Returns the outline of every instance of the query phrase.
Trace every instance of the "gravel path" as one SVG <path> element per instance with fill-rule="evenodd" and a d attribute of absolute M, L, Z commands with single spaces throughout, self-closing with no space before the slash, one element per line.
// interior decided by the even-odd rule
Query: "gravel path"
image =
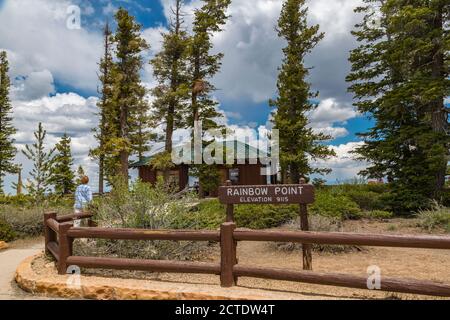
<path fill-rule="evenodd" d="M 16 284 L 14 280 L 14 276 L 17 266 L 27 257 L 37 254 L 43 250 L 43 239 L 38 239 L 19 241 L 11 244 L 9 249 L 0 252 L 0 300 L 36 300 L 47 299 L 44 297 L 34 296 L 21 290 Z"/>

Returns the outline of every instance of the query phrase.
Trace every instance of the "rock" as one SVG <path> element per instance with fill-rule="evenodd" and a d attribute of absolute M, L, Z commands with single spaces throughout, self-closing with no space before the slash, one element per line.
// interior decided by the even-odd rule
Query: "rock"
<path fill-rule="evenodd" d="M 9 246 L 6 242 L 2 241 L 0 241 L 0 250 L 3 250 L 8 248 Z"/>
<path fill-rule="evenodd" d="M 32 269 L 33 261 L 43 258 L 43 254 L 25 259 L 16 270 L 15 279 L 20 288 L 31 293 L 54 297 L 59 297 L 69 299 L 123 300 L 291 300 L 295 298 L 287 294 L 272 292 L 266 290 L 250 289 L 240 287 L 230 288 L 222 288 L 218 285 L 205 285 L 145 280 L 86 276 L 82 275 L 78 278 L 68 275 L 58 275 L 56 271 L 39 273 Z M 296 295 L 306 299 L 313 299 L 309 296 Z M 48 263 L 41 266 L 47 268 Z"/>

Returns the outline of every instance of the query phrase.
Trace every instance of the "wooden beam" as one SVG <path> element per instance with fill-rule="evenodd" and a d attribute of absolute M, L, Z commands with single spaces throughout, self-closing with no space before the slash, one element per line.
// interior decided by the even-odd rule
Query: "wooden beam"
<path fill-rule="evenodd" d="M 49 242 L 46 248 L 50 254 L 52 254 L 54 258 L 58 261 L 59 261 L 59 248 L 57 243 L 55 242 Z"/>
<path fill-rule="evenodd" d="M 56 233 L 60 232 L 59 231 L 59 228 L 60 224 L 54 219 L 48 219 L 46 222 L 48 227 Z"/>
<path fill-rule="evenodd" d="M 450 249 L 450 237 L 446 236 L 429 236 L 401 235 L 389 235 L 367 234 L 348 233 L 326 232 L 312 232 L 290 231 L 251 231 L 238 229 L 234 233 L 235 240 L 242 241 L 258 241 L 291 242 L 317 244 L 352 245 L 390 247 L 420 248 L 437 249 Z"/>
<path fill-rule="evenodd" d="M 220 233 L 217 231 L 198 231 L 164 230 L 154 231 L 156 230 L 134 229 L 97 228 L 71 228 L 68 232 L 68 236 L 72 238 L 82 238 L 103 239 L 126 240 L 158 240 L 181 241 L 211 241 L 220 242 Z"/>
<path fill-rule="evenodd" d="M 259 268 L 236 265 L 233 272 L 238 276 L 245 277 L 254 277 L 258 278 L 291 281 L 322 285 L 345 287 L 363 289 L 368 289 L 367 283 L 368 277 L 340 274 L 320 273 L 309 271 L 291 271 L 287 270 Z M 448 297 L 450 297 L 450 285 L 446 284 L 427 281 L 423 281 L 408 279 L 381 278 L 381 280 L 381 287 L 380 291 L 396 292 Z"/>
<path fill-rule="evenodd" d="M 68 222 L 79 219 L 92 218 L 93 215 L 90 213 L 85 213 L 81 214 L 73 214 L 57 217 L 56 220 L 61 223 Z"/>
<path fill-rule="evenodd" d="M 196 263 L 190 262 L 168 261 L 146 260 L 125 259 L 115 258 L 85 257 L 72 256 L 67 259 L 68 265 L 74 265 L 85 268 L 109 269 L 126 270 L 134 270 L 156 272 L 188 273 L 199 274 L 209 274 L 220 275 L 220 265 L 212 263 Z"/>
<path fill-rule="evenodd" d="M 52 253 L 48 250 L 48 244 L 52 242 L 56 242 L 57 240 L 57 236 L 55 231 L 51 229 L 48 225 L 48 221 L 50 220 L 54 220 L 56 218 L 57 214 L 56 212 L 49 212 L 44 214 L 44 227 L 45 247 L 45 254 L 47 254 L 48 255 Z"/>

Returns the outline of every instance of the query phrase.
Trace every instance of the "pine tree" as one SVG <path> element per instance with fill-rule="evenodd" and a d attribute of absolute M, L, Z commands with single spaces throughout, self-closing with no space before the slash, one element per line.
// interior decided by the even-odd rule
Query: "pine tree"
<path fill-rule="evenodd" d="M 188 51 L 188 69 L 191 86 L 191 102 L 187 109 L 186 122 L 186 126 L 193 128 L 195 123 L 202 122 L 202 131 L 221 128 L 222 127 L 215 121 L 223 116 L 217 110 L 218 103 L 211 97 L 211 93 L 217 89 L 214 86 L 210 81 L 220 70 L 223 53 L 212 54 L 209 52 L 213 49 L 212 38 L 213 34 L 221 31 L 228 18 L 226 12 L 232 0 L 203 0 L 203 6 L 195 11 L 193 30 L 193 34 L 190 40 Z M 193 167 L 193 174 L 199 177 L 199 193 L 202 198 L 207 191 L 210 181 L 215 181 L 219 173 L 216 167 L 212 168 L 204 164 Z M 202 138 L 204 138 L 204 132 L 202 132 Z M 208 144 L 204 140 L 203 145 Z"/>
<path fill-rule="evenodd" d="M 103 195 L 104 189 L 104 180 L 116 174 L 114 165 L 111 169 L 111 164 L 119 159 L 111 159 L 110 151 L 107 143 L 110 137 L 118 137 L 118 131 L 115 119 L 116 119 L 112 103 L 113 84 L 112 71 L 114 66 L 113 61 L 111 31 L 108 23 L 107 22 L 103 30 L 104 40 L 104 53 L 99 65 L 100 71 L 99 79 L 101 83 L 101 97 L 97 105 L 99 112 L 99 126 L 93 130 L 98 143 L 98 147 L 90 151 L 91 157 L 98 160 L 99 166 L 99 193 Z"/>
<path fill-rule="evenodd" d="M 152 91 L 154 98 L 152 120 L 157 124 L 165 124 L 165 153 L 171 156 L 173 145 L 173 134 L 175 130 L 182 127 L 183 119 L 183 113 L 186 109 L 190 91 L 189 84 L 189 79 L 187 71 L 187 65 L 189 37 L 183 26 L 182 0 L 175 0 L 175 8 L 172 9 L 173 19 L 171 20 L 168 33 L 163 34 L 163 48 L 150 63 L 153 67 L 154 76 L 158 84 Z M 171 165 L 163 164 L 166 167 L 164 176 L 167 183 L 168 178 L 168 169 Z M 168 159 L 168 156 L 163 157 Z"/>
<path fill-rule="evenodd" d="M 215 119 L 220 118 L 221 114 L 217 110 L 218 103 L 212 99 L 210 95 L 216 88 L 211 84 L 210 79 L 219 72 L 223 56 L 222 52 L 214 55 L 209 52 L 213 49 L 212 38 L 213 33 L 221 32 L 228 18 L 226 12 L 232 0 L 203 0 L 203 6 L 195 11 L 195 16 L 193 30 L 193 35 L 190 41 L 189 50 L 189 70 L 191 86 L 191 103 L 187 118 L 187 127 L 194 127 L 194 122 L 202 121 L 203 130 L 219 127 Z"/>
<path fill-rule="evenodd" d="M 136 144 L 143 145 L 146 143 L 146 138 L 142 134 L 140 142 L 137 142 L 136 135 L 140 135 L 139 128 L 136 124 L 140 121 L 137 117 L 144 114 L 143 105 L 144 88 L 141 83 L 140 76 L 140 71 L 143 65 L 142 52 L 149 48 L 146 42 L 141 35 L 141 27 L 129 13 L 121 7 L 117 12 L 115 16 L 117 23 L 117 29 L 112 38 L 115 45 L 115 52 L 117 60 L 113 69 L 113 105 L 115 110 L 114 115 L 116 118 L 118 130 L 118 136 L 110 138 L 108 142 L 110 149 L 115 149 L 119 156 L 120 160 L 120 174 L 128 181 L 129 157 L 135 150 Z"/>
<path fill-rule="evenodd" d="M 278 90 L 278 97 L 270 102 L 271 106 L 277 108 L 273 115 L 274 128 L 279 130 L 280 144 L 280 164 L 283 172 L 288 176 L 291 183 L 298 184 L 300 177 L 308 177 L 312 174 L 320 174 L 329 173 L 330 169 L 313 167 L 309 159 L 325 159 L 334 155 L 333 151 L 323 143 L 331 137 L 321 133 L 316 133 L 309 126 L 308 114 L 318 106 L 310 101 L 319 94 L 311 91 L 310 85 L 306 80 L 309 74 L 309 70 L 305 65 L 304 61 L 305 57 L 319 42 L 325 34 L 319 32 L 319 25 L 308 26 L 307 21 L 308 10 L 305 6 L 305 0 L 286 0 L 283 5 L 280 17 L 278 21 L 278 35 L 287 41 L 287 45 L 283 50 L 284 55 L 283 64 L 280 69 L 277 86 Z"/>
<path fill-rule="evenodd" d="M 71 138 L 66 134 L 64 134 L 60 141 L 55 146 L 56 150 L 56 154 L 53 159 L 52 174 L 50 179 L 50 183 L 54 186 L 55 193 L 59 195 L 66 195 L 71 193 L 75 190 L 75 186 L 74 181 L 75 176 L 72 170 L 73 160 L 71 150 Z"/>
<path fill-rule="evenodd" d="M 2 51 L 0 54 L 0 194 L 3 194 L 3 184 L 4 178 L 7 173 L 15 173 L 17 169 L 13 162 L 16 154 L 16 149 L 14 146 L 14 139 L 11 137 L 16 133 L 16 129 L 13 127 L 11 114 L 12 108 L 9 97 L 10 85 L 10 80 L 8 75 L 9 69 L 9 65 L 6 52 Z"/>
<path fill-rule="evenodd" d="M 130 134 L 130 138 L 133 154 L 136 154 L 139 161 L 142 161 L 146 152 L 150 151 L 149 142 L 155 139 L 155 134 L 152 133 L 151 129 L 154 125 L 151 117 L 149 111 L 149 103 L 145 98 L 146 90 L 142 87 L 137 94 L 138 100 L 136 107 L 133 111 L 133 113 L 130 118 L 130 127 L 134 128 Z"/>
<path fill-rule="evenodd" d="M 81 182 L 82 178 L 86 175 L 85 172 L 84 167 L 83 169 L 82 165 L 79 165 L 77 169 L 76 176 L 76 184 L 77 186 L 81 184 Z"/>
<path fill-rule="evenodd" d="M 35 197 L 38 202 L 43 199 L 44 195 L 50 191 L 52 174 L 53 156 L 55 149 L 51 149 L 48 153 L 45 149 L 46 130 L 44 130 L 41 123 L 39 123 L 38 128 L 34 135 L 36 142 L 31 145 L 26 145 L 26 149 L 21 151 L 29 160 L 33 162 L 33 169 L 29 174 L 32 179 L 28 179 L 27 187 L 28 193 Z"/>
<path fill-rule="evenodd" d="M 349 90 L 354 94 L 359 111 L 367 114 L 375 120 L 375 125 L 367 132 L 360 135 L 366 143 L 356 151 L 361 158 L 370 161 L 370 166 L 362 172 L 366 177 L 377 178 L 387 177 L 390 184 L 391 191 L 389 199 L 393 210 L 399 213 L 409 213 L 429 204 L 429 199 L 439 199 L 444 186 L 445 171 L 449 154 L 448 116 L 444 104 L 444 98 L 450 94 L 449 77 L 449 34 L 443 27 L 443 21 L 448 21 L 448 6 L 445 1 L 395 0 L 382 1 L 365 0 L 365 5 L 355 10 L 365 14 L 364 19 L 353 33 L 361 45 L 351 52 L 352 71 L 347 80 L 352 83 Z M 381 17 L 379 23 L 371 23 L 374 15 L 378 11 Z"/>

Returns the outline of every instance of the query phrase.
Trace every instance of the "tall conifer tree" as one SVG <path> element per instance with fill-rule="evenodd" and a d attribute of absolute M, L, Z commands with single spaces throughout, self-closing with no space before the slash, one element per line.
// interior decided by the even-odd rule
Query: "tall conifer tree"
<path fill-rule="evenodd" d="M 15 173 L 17 169 L 13 162 L 16 154 L 16 149 L 14 146 L 14 139 L 11 137 L 17 132 L 12 123 L 12 108 L 9 97 L 10 87 L 10 80 L 8 75 L 9 69 L 9 65 L 6 52 L 2 51 L 0 54 L 0 194 L 3 194 L 3 184 L 4 178 L 7 173 Z"/>
<path fill-rule="evenodd" d="M 153 119 L 156 124 L 165 124 L 165 159 L 169 161 L 172 152 L 173 144 L 173 134 L 175 130 L 182 127 L 183 120 L 183 113 L 186 108 L 190 90 L 189 85 L 189 78 L 187 70 L 187 65 L 189 37 L 183 25 L 183 16 L 182 12 L 183 0 L 175 0 L 175 6 L 172 10 L 172 19 L 171 19 L 168 33 L 163 34 L 163 47 L 161 52 L 159 52 L 151 62 L 153 69 L 154 75 L 159 84 L 152 91 L 155 98 L 153 105 Z M 165 168 L 164 173 L 165 180 L 167 183 L 169 163 L 163 163 Z"/>
<path fill-rule="evenodd" d="M 146 142 L 146 138 L 138 135 L 144 131 L 139 132 L 140 126 L 138 125 L 141 120 L 136 118 L 146 114 L 146 108 L 142 98 L 145 96 L 145 90 L 141 83 L 140 74 L 143 64 L 142 52 L 150 47 L 148 45 L 141 35 L 141 27 L 129 13 L 121 7 L 117 12 L 115 16 L 117 23 L 117 30 L 112 38 L 115 45 L 115 53 L 117 60 L 114 65 L 113 72 L 113 107 L 115 111 L 114 115 L 118 118 L 118 137 L 112 137 L 108 144 L 117 151 L 120 159 L 120 173 L 128 182 L 129 156 L 136 151 L 136 145 L 143 146 Z M 138 141 L 136 134 L 142 139 Z"/>
<path fill-rule="evenodd" d="M 449 7 L 446 1 L 436 0 L 429 1 L 411 0 L 365 0 L 365 5 L 355 10 L 364 14 L 364 18 L 353 33 L 361 45 L 351 52 L 352 71 L 347 80 L 351 82 L 350 91 L 354 93 L 358 110 L 374 118 L 376 124 L 368 132 L 361 134 L 365 144 L 357 150 L 362 159 L 369 160 L 370 166 L 363 172 L 366 176 L 376 178 L 387 177 L 391 187 L 390 202 L 394 211 L 401 213 L 414 211 L 429 204 L 429 199 L 439 200 L 444 186 L 444 179 L 449 153 L 448 115 L 444 105 L 444 99 L 450 94 L 449 75 L 449 33 L 443 26 L 443 21 L 448 21 Z M 381 18 L 374 24 L 372 19 L 378 11 Z"/>
<path fill-rule="evenodd" d="M 55 149 L 56 153 L 53 159 L 52 174 L 50 179 L 50 183 L 54 186 L 55 193 L 59 195 L 66 195 L 72 193 L 75 189 L 75 185 L 74 180 L 75 176 L 72 170 L 73 163 L 73 159 L 71 151 L 71 138 L 66 134 L 64 134 L 60 141 L 56 144 Z"/>
<path fill-rule="evenodd" d="M 38 129 L 34 134 L 36 141 L 31 145 L 26 145 L 25 150 L 21 151 L 33 164 L 33 168 L 30 174 L 31 179 L 28 179 L 27 188 L 28 193 L 35 197 L 37 201 L 42 200 L 43 196 L 50 191 L 51 183 L 52 171 L 54 148 L 49 151 L 46 151 L 45 144 L 45 140 L 47 132 L 43 128 L 42 123 L 39 122 Z"/>
<path fill-rule="evenodd" d="M 109 138 L 118 136 L 118 131 L 116 122 L 115 111 L 112 103 L 113 95 L 113 83 L 112 70 L 113 68 L 112 41 L 111 37 L 112 33 L 110 29 L 109 23 L 106 23 L 103 31 L 104 41 L 104 53 L 99 65 L 100 72 L 99 79 L 101 83 L 101 87 L 100 91 L 101 97 L 97 105 L 99 112 L 99 126 L 93 130 L 98 143 L 98 147 L 90 151 L 90 155 L 94 158 L 98 160 L 99 168 L 99 192 L 101 195 L 104 191 L 104 181 L 117 173 L 114 165 L 111 167 L 117 159 L 112 158 L 108 143 Z"/>
<path fill-rule="evenodd" d="M 203 0 L 203 6 L 196 10 L 194 19 L 193 34 L 190 40 L 189 49 L 189 65 L 188 67 L 191 85 L 191 102 L 187 110 L 186 120 L 187 120 L 186 126 L 193 128 L 195 123 L 202 122 L 202 139 L 206 130 L 221 128 L 216 120 L 222 116 L 217 109 L 218 103 L 211 97 L 211 93 L 216 89 L 210 81 L 220 70 L 223 53 L 211 54 L 213 48 L 212 39 L 213 33 L 220 32 L 228 19 L 226 12 L 232 0 Z M 199 193 L 202 198 L 206 192 L 212 191 L 210 181 L 219 181 L 219 173 L 217 168 L 203 164 L 194 167 L 193 174 L 199 177 Z"/>
<path fill-rule="evenodd" d="M 283 64 L 279 71 L 278 84 L 278 97 L 270 102 L 271 106 L 278 109 L 273 113 L 274 128 L 280 130 L 280 161 L 284 177 L 288 176 L 290 182 L 298 184 L 300 177 L 307 177 L 315 173 L 328 173 L 330 169 L 313 167 L 309 161 L 317 159 L 325 159 L 334 155 L 333 151 L 322 143 L 332 138 L 324 134 L 315 132 L 309 126 L 309 121 L 307 115 L 318 106 L 310 101 L 318 96 L 318 92 L 312 92 L 309 84 L 306 79 L 309 75 L 309 71 L 304 62 L 305 57 L 319 42 L 325 34 L 319 32 L 319 25 L 308 26 L 307 21 L 308 10 L 305 6 L 305 0 L 285 0 L 278 23 L 278 35 L 288 43 L 283 50 L 284 55 Z"/>
<path fill-rule="evenodd" d="M 187 127 L 193 127 L 195 121 L 202 121 L 204 130 L 218 127 L 215 119 L 221 116 L 217 111 L 217 102 L 212 99 L 210 95 L 216 88 L 211 84 L 210 79 L 219 72 L 221 65 L 222 53 L 212 55 L 210 51 L 213 49 L 212 38 L 213 33 L 221 31 L 228 18 L 226 12 L 232 0 L 203 0 L 203 6 L 195 11 L 193 31 L 193 35 L 190 42 L 189 51 L 189 70 L 191 85 L 191 104 L 189 108 Z"/>

